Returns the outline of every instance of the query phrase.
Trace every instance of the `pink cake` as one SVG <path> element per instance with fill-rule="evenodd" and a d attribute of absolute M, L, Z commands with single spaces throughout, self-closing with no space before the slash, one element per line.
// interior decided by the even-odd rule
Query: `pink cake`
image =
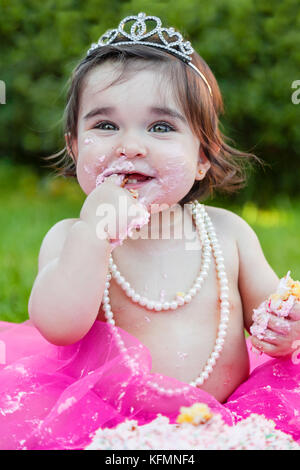
<path fill-rule="evenodd" d="M 224 423 L 220 415 L 212 415 L 206 405 L 198 403 L 189 408 L 181 407 L 181 413 L 177 419 L 177 424 L 171 424 L 166 416 L 158 415 L 154 421 L 140 427 L 135 420 L 127 420 L 113 429 L 99 429 L 92 437 L 92 441 L 84 450 L 300 450 L 300 446 L 287 434 L 275 429 L 275 423 L 257 414 L 253 414 L 233 426 L 229 426 Z"/>

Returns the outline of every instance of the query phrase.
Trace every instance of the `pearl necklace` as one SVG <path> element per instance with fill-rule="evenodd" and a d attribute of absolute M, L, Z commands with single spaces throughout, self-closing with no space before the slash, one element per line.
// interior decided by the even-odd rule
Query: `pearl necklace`
<path fill-rule="evenodd" d="M 176 308 L 190 302 L 201 286 L 205 278 L 207 277 L 210 260 L 211 246 L 215 258 L 217 275 L 220 286 L 220 321 L 215 346 L 201 373 L 195 380 L 189 383 L 194 387 L 201 386 L 211 373 L 216 362 L 223 348 L 229 319 L 229 293 L 228 282 L 224 264 L 224 259 L 216 235 L 213 225 L 202 204 L 195 200 L 191 205 L 192 209 L 192 213 L 203 247 L 203 265 L 201 266 L 200 273 L 189 292 L 181 298 L 176 301 L 163 303 L 151 301 L 137 294 L 116 268 L 111 255 L 109 266 L 109 271 L 106 277 L 106 282 L 102 300 L 105 317 L 112 330 L 112 333 L 133 374 L 138 374 L 138 365 L 133 357 L 131 358 L 120 335 L 117 330 L 110 305 L 109 290 L 110 282 L 113 275 L 119 284 L 129 297 L 135 302 L 149 309 L 158 311 Z M 148 381 L 145 385 L 162 396 L 177 396 L 189 390 L 188 386 L 172 389 L 166 389 L 155 383 Z"/>

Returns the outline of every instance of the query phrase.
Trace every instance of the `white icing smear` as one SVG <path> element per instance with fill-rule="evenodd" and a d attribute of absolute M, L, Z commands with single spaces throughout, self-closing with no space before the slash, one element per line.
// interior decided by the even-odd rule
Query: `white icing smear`
<path fill-rule="evenodd" d="M 132 171 L 134 170 L 134 166 L 131 161 L 126 160 L 127 156 L 121 156 L 118 161 L 112 164 L 96 177 L 96 186 L 104 182 L 105 178 L 115 173 L 120 172 L 125 172 Z M 120 175 L 123 181 L 123 179 L 124 175 Z"/>
<path fill-rule="evenodd" d="M 127 227 L 125 228 L 124 232 L 119 234 L 119 239 L 111 240 L 110 241 L 111 246 L 114 248 L 123 244 L 123 242 L 127 237 L 131 237 L 134 229 L 139 228 L 140 228 L 148 223 L 150 216 L 150 214 L 147 209 L 144 205 L 138 202 L 135 204 L 137 205 L 139 214 L 132 218 L 129 223 Z"/>
<path fill-rule="evenodd" d="M 84 144 L 87 145 L 91 143 L 94 143 L 94 140 L 91 138 L 87 138 L 84 140 Z"/>

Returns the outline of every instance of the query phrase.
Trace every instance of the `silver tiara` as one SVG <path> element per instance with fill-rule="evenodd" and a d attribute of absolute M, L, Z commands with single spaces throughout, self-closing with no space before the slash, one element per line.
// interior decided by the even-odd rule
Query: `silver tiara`
<path fill-rule="evenodd" d="M 197 72 L 206 84 L 211 95 L 212 95 L 211 87 L 205 77 L 193 63 L 191 56 L 194 51 L 189 41 L 185 41 L 180 33 L 173 28 L 163 28 L 160 18 L 153 16 L 148 16 L 144 13 L 140 13 L 136 16 L 130 16 L 126 17 L 119 23 L 118 28 L 107 30 L 99 39 L 97 43 L 92 43 L 87 52 L 87 56 L 95 49 L 112 44 L 116 38 L 120 39 L 123 37 L 125 41 L 118 41 L 116 45 L 122 45 L 139 44 L 163 49 L 171 54 L 176 56 L 185 62 Z M 147 32 L 146 21 L 151 21 L 156 23 L 154 28 Z M 147 39 L 151 37 L 156 34 L 157 34 L 161 42 L 157 43 L 153 41 L 147 41 Z M 134 21 L 128 33 L 125 29 L 126 23 Z"/>

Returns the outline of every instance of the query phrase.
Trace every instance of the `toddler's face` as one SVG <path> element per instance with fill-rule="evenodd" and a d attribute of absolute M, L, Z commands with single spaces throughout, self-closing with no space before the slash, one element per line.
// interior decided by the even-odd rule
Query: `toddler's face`
<path fill-rule="evenodd" d="M 119 71 L 114 63 L 106 63 L 89 72 L 81 95 L 78 121 L 78 137 L 73 142 L 73 152 L 76 158 L 78 182 L 85 193 L 89 194 L 101 180 L 102 172 L 105 176 L 115 172 L 120 173 L 127 168 L 131 172 L 142 173 L 151 177 L 138 187 L 139 197 L 149 208 L 151 203 L 173 205 L 180 201 L 190 190 L 196 179 L 202 179 L 210 165 L 200 150 L 200 142 L 191 130 L 185 117 L 178 105 L 170 87 L 162 87 L 157 84 L 160 72 L 148 69 L 130 74 L 128 78 L 105 89 Z M 199 168 L 203 170 L 202 176 L 198 172 Z"/>

